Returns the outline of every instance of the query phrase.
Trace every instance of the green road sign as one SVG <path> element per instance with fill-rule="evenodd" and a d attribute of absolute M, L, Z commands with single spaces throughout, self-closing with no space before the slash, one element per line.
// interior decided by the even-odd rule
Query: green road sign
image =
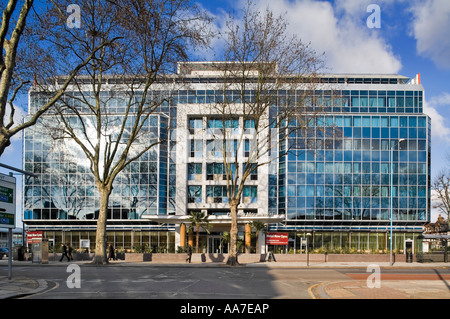
<path fill-rule="evenodd" d="M 10 175 L 0 174 L 0 227 L 7 228 L 15 228 L 16 201 L 16 181 L 14 177 Z"/>
<path fill-rule="evenodd" d="M 13 226 L 15 226 L 15 219 L 14 221 L 15 216 L 16 215 L 8 213 L 0 212 L 0 227 Z"/>
<path fill-rule="evenodd" d="M 0 187 L 0 201 L 3 202 L 9 203 L 13 203 L 14 199 L 14 191 L 13 189 L 1 186 Z"/>

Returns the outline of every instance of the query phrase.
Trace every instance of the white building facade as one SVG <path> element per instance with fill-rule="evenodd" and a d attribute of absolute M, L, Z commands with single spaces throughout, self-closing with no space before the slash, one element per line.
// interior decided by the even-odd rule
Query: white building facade
<path fill-rule="evenodd" d="M 290 241 L 282 250 L 295 252 L 302 247 L 302 238 L 310 238 L 311 248 L 330 251 L 340 249 L 354 252 L 387 251 L 392 220 L 396 248 L 401 251 L 406 240 L 414 240 L 419 245 L 417 238 L 430 215 L 430 118 L 423 113 L 423 88 L 420 83 L 398 75 L 320 75 L 321 87 L 307 93 L 311 109 L 317 104 L 327 105 L 327 111 L 316 115 L 313 126 L 318 128 L 331 127 L 339 131 L 340 135 L 328 136 L 318 129 L 308 138 L 316 146 L 311 150 L 300 133 L 291 134 L 286 140 L 280 138 L 282 132 L 270 126 L 271 119 L 277 116 L 277 107 L 291 98 L 297 101 L 306 93 L 301 87 L 296 91 L 278 89 L 275 93 L 277 102 L 256 123 L 245 109 L 241 99 L 254 99 L 256 90 L 249 87 L 242 98 L 242 91 L 231 85 L 224 90 L 223 71 L 217 71 L 214 63 L 180 63 L 178 74 L 172 76 L 170 90 L 160 83 L 152 91 L 155 98 L 166 93 L 169 97 L 149 119 L 148 130 L 156 136 L 164 136 L 161 143 L 127 168 L 115 181 L 108 224 L 108 242 L 128 250 L 138 247 L 160 252 L 176 252 L 193 241 L 193 237 L 188 234 L 190 212 L 199 211 L 207 215 L 211 226 L 207 231 L 201 230 L 201 250 L 210 253 L 227 253 L 226 237 L 230 224 L 226 169 L 234 176 L 242 176 L 245 165 L 257 165 L 256 169 L 246 179 L 238 212 L 239 232 L 243 247 L 250 243 L 252 253 L 280 248 L 264 245 L 264 232 L 258 232 L 259 238 L 245 238 L 251 224 L 256 221 L 266 224 L 267 231 L 288 232 Z M 24 169 L 39 175 L 24 182 L 24 221 L 30 231 L 41 231 L 55 243 L 70 242 L 76 249 L 80 240 L 89 239 L 92 246 L 95 241 L 96 215 L 98 208 L 98 195 L 86 162 L 76 159 L 74 148 L 50 139 L 40 127 L 52 115 L 44 115 L 42 122 L 24 133 Z M 112 114 L 119 115 L 123 112 L 119 93 L 125 90 L 119 84 L 107 83 L 105 93 Z M 41 102 L 42 96 L 32 91 L 30 95 L 30 115 Z M 226 112 L 217 106 L 233 100 Z M 294 145 L 285 155 L 288 145 Z"/>

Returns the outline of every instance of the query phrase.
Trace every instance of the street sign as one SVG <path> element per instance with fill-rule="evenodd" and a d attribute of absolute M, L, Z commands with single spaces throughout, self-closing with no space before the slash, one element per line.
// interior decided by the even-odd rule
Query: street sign
<path fill-rule="evenodd" d="M 0 211 L 0 223 L 1 227 L 10 228 L 8 227 L 15 228 L 15 216 L 14 214 L 6 213 Z"/>
<path fill-rule="evenodd" d="M 289 234 L 287 233 L 279 233 L 281 232 L 274 233 L 268 232 L 270 233 L 266 233 L 266 245 L 288 245 Z"/>
<path fill-rule="evenodd" d="M 0 187 L 0 201 L 8 203 L 13 203 L 14 199 L 14 191 L 13 189 L 1 186 Z"/>
<path fill-rule="evenodd" d="M 41 240 L 42 240 L 43 236 L 42 231 L 27 231 L 27 244 L 32 244 L 32 243 L 34 239 Z"/>
<path fill-rule="evenodd" d="M 0 227 L 7 228 L 15 228 L 16 202 L 15 194 L 16 186 L 16 181 L 15 177 L 3 174 L 0 174 Z"/>

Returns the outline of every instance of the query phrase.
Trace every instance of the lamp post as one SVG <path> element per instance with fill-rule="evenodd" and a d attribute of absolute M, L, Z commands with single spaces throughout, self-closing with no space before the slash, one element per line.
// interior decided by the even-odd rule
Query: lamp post
<path fill-rule="evenodd" d="M 393 154 L 394 148 L 400 144 L 402 142 L 406 140 L 402 138 L 403 139 L 399 139 L 397 143 L 396 143 L 391 146 L 390 155 L 390 264 L 392 267 L 393 263 L 393 255 L 392 251 L 393 249 L 392 245 L 393 239 L 393 199 L 394 195 L 393 186 L 393 176 L 394 172 L 393 167 Z"/>
<path fill-rule="evenodd" d="M 307 258 L 307 265 L 309 268 L 309 249 L 310 239 L 311 233 L 308 233 L 306 234 L 307 238 L 306 250 Z"/>

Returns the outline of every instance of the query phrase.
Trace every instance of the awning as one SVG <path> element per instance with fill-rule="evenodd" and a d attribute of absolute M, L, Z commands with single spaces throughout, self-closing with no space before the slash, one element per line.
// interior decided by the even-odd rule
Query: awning
<path fill-rule="evenodd" d="M 438 240 L 443 239 L 450 239 L 450 235 L 444 234 L 423 234 L 419 236 L 419 239 L 434 239 Z"/>
<path fill-rule="evenodd" d="M 285 221 L 285 215 L 239 215 L 237 220 L 238 224 L 244 224 L 253 222 L 258 221 L 264 223 L 280 223 Z M 190 215 L 142 215 L 141 218 L 150 220 L 151 221 L 159 223 L 174 224 L 189 224 Z M 213 225 L 217 225 L 230 224 L 232 220 L 230 215 L 226 214 L 227 215 L 208 215 L 208 222 Z"/>

